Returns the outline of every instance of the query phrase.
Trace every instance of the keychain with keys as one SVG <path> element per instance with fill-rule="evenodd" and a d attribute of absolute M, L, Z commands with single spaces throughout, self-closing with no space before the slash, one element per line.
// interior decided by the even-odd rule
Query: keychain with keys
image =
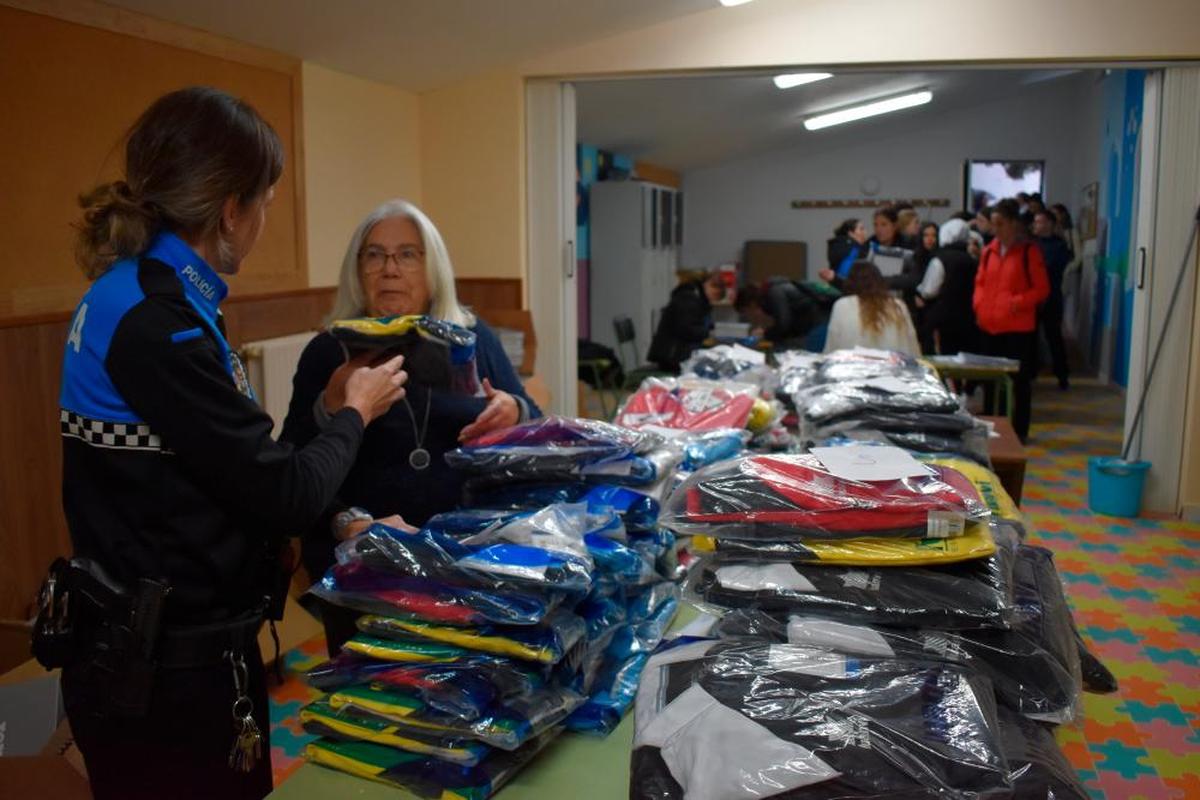
<path fill-rule="evenodd" d="M 226 654 L 233 669 L 235 692 L 235 699 L 232 709 L 232 714 L 237 732 L 228 760 L 229 768 L 242 772 L 250 772 L 255 766 L 262 755 L 262 734 L 253 717 L 253 703 L 245 693 L 249 675 L 242 655 L 230 652 Z"/>

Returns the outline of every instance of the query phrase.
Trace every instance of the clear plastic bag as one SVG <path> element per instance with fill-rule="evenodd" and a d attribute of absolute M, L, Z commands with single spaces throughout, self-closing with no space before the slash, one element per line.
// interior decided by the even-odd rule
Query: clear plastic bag
<path fill-rule="evenodd" d="M 635 431 L 598 420 L 562 417 L 551 415 L 483 435 L 446 454 L 446 461 L 453 468 L 476 473 L 488 473 L 498 469 L 537 472 L 570 471 L 584 465 L 593 465 L 647 454 L 663 445 L 662 439 L 653 433 Z"/>
<path fill-rule="evenodd" d="M 648 493 L 666 477 L 672 474 L 682 459 L 682 454 L 677 448 L 663 447 L 644 455 L 631 455 L 595 463 L 578 463 L 571 465 L 555 460 L 532 462 L 497 468 L 468 478 L 467 489 L 473 492 L 485 491 L 490 487 L 500 487 L 526 481 L 537 481 L 543 483 L 569 482 L 578 480 L 593 483 L 633 487 Z"/>
<path fill-rule="evenodd" d="M 432 756 L 445 761 L 466 766 L 477 765 L 488 753 L 487 746 L 477 741 L 461 738 L 448 738 L 411 729 L 374 715 L 360 714 L 333 707 L 327 700 L 318 700 L 301 709 L 299 718 L 306 733 L 349 742 L 368 742 L 394 749 L 398 748 L 416 754 Z"/>
<path fill-rule="evenodd" d="M 1027 520 L 1005 488 L 997 475 L 990 469 L 965 458 L 944 455 L 921 455 L 916 457 L 923 462 L 947 467 L 958 471 L 973 484 L 979 496 L 988 507 L 994 518 L 1006 521 L 1015 526 L 1023 540 L 1027 534 Z"/>
<path fill-rule="evenodd" d="M 566 481 L 562 482 L 526 482 L 484 486 L 473 488 L 468 485 L 468 505 L 487 508 L 521 510 L 540 509 L 553 504 L 566 503 L 584 503 L 590 512 L 599 513 L 605 510 L 615 511 L 621 518 L 628 532 L 651 530 L 656 526 L 660 512 L 660 502 L 653 497 L 626 487 L 610 485 L 595 485 L 579 482 Z"/>
<path fill-rule="evenodd" d="M 951 414 L 961 409 L 959 401 L 934 375 L 909 373 L 901 375 L 843 381 L 812 386 L 800 390 L 791 398 L 806 425 L 816 427 L 874 412 L 923 412 Z"/>
<path fill-rule="evenodd" d="M 945 564 L 989 557 L 995 552 L 996 547 L 988 523 L 967 522 L 964 534 L 958 537 L 917 539 L 913 538 L 883 537 L 838 540 L 778 541 L 761 542 L 730 539 L 716 540 L 705 537 L 704 547 L 718 553 L 718 559 L 798 562 L 853 566 L 915 566 Z"/>
<path fill-rule="evenodd" d="M 1013 785 L 1011 797 L 1021 800 L 1089 800 L 1091 796 L 1081 783 L 1076 771 L 1066 759 L 1056 743 L 1052 728 L 1014 713 L 1004 708 L 999 708 L 999 729 L 1001 749 L 1009 765 L 1010 779 Z"/>
<path fill-rule="evenodd" d="M 637 697 L 635 735 L 631 767 L 631 797 L 640 800 L 734 800 L 776 796 L 816 800 L 857 797 L 974 797 L 1007 791 L 1011 782 L 998 738 L 996 710 L 988 682 L 958 665 L 877 657 L 854 658 L 810 648 L 740 640 L 697 642 L 681 638 L 653 655 L 645 667 Z"/>
<path fill-rule="evenodd" d="M 1020 545 L 1014 575 L 1015 630 L 1036 643 L 1053 657 L 1060 669 L 1047 666 L 1047 670 L 1063 676 L 1059 681 L 1064 684 L 1065 703 L 1060 707 L 1052 706 L 1045 709 L 1021 707 L 1022 713 L 1042 721 L 1060 724 L 1071 721 L 1076 716 L 1082 684 L 1081 663 L 1072 616 L 1051 552 L 1044 548 Z"/>
<path fill-rule="evenodd" d="M 635 393 L 629 397 L 618 411 L 615 418 L 616 424 L 631 429 L 670 429 L 700 431 L 723 429 L 742 429 L 748 426 L 761 392 L 757 385 L 725 381 L 717 381 L 694 377 L 674 378 L 646 378 Z"/>
<path fill-rule="evenodd" d="M 917 359 L 904 353 L 860 347 L 825 353 L 817 367 L 813 383 L 826 384 L 888 376 L 910 376 L 929 375 L 934 373 Z"/>
<path fill-rule="evenodd" d="M 601 646 L 593 672 L 582 685 L 586 685 L 589 696 L 586 702 L 569 717 L 566 723 L 567 729 L 604 736 L 611 732 L 632 703 L 641 671 L 646 659 L 662 640 L 678 609 L 678 589 L 673 583 L 661 582 L 629 596 L 623 603 L 615 597 L 608 598 L 606 604 L 610 610 L 607 619 L 611 622 L 621 621 L 616 626 L 595 637 L 594 641 Z"/>
<path fill-rule="evenodd" d="M 329 693 L 355 684 L 374 683 L 416 693 L 433 708 L 469 720 L 477 719 L 494 703 L 528 694 L 543 685 L 544 679 L 538 672 L 507 659 L 478 654 L 451 663 L 403 664 L 366 658 L 347 652 L 308 670 L 304 679 L 315 688 Z"/>
<path fill-rule="evenodd" d="M 450 370 L 450 387 L 452 391 L 474 395 L 481 392 L 476 361 L 476 334 L 469 329 L 424 315 L 411 315 L 373 318 L 335 320 L 328 329 L 331 335 L 350 349 L 404 350 L 417 342 L 439 346 L 445 349 Z"/>
<path fill-rule="evenodd" d="M 565 687 L 548 685 L 530 694 L 492 707 L 480 718 L 470 721 L 442 713 L 424 703 L 416 694 L 370 685 L 347 688 L 331 694 L 327 703 L 335 713 L 358 720 L 364 719 L 397 726 L 402 732 L 412 732 L 428 737 L 477 741 L 504 750 L 515 750 L 528 741 L 560 723 L 584 701 L 583 696 Z"/>
<path fill-rule="evenodd" d="M 358 628 L 369 636 L 388 639 L 410 639 L 425 640 L 452 645 L 473 651 L 550 665 L 555 664 L 563 659 L 583 640 L 586 630 L 584 620 L 574 613 L 559 608 L 540 626 L 496 626 L 464 627 L 433 625 L 422 621 L 368 614 L 358 620 Z"/>
<path fill-rule="evenodd" d="M 553 506 L 534 514 L 508 519 L 503 523 L 459 540 L 428 529 L 413 534 L 376 523 L 365 532 L 339 545 L 335 552 L 338 563 L 331 571 L 343 588 L 354 588 L 353 576 L 359 573 L 426 579 L 455 586 L 485 590 L 537 592 L 556 591 L 585 593 L 590 585 L 592 564 L 583 537 L 589 521 L 585 507 Z"/>
<path fill-rule="evenodd" d="M 985 519 L 989 513 L 969 481 L 954 470 L 934 465 L 928 474 L 885 481 L 855 481 L 837 477 L 814 455 L 771 455 L 745 457 L 717 464 L 693 474 L 669 499 L 660 522 L 680 533 L 721 538 L 778 541 L 895 536 L 927 538 L 941 532 L 930 522 L 943 520 L 942 514 L 956 515 L 961 519 Z"/>
<path fill-rule="evenodd" d="M 587 700 L 565 720 L 566 730 L 605 737 L 614 730 L 634 701 L 642 671 L 648 659 L 649 654 L 639 653 L 619 662 L 607 663 L 602 666 Z"/>
<path fill-rule="evenodd" d="M 766 365 L 766 354 L 762 351 L 736 345 L 720 345 L 696 350 L 682 363 L 680 373 L 686 376 L 691 375 L 717 381 L 732 381 L 756 383 L 772 371 Z"/>
<path fill-rule="evenodd" d="M 850 656 L 877 656 L 958 664 L 974 670 L 992 682 L 1000 704 L 1037 720 L 1062 724 L 1073 720 L 1077 711 L 1078 677 L 1064 659 L 1055 642 L 1045 640 L 1040 633 L 1017 621 L 1010 631 L 955 631 L 896 628 L 849 624 L 822 617 L 793 616 L 779 619 L 759 610 L 731 611 L 715 624 L 709 635 L 719 638 L 760 638 L 771 641 L 828 650 Z"/>
<path fill-rule="evenodd" d="M 513 752 L 488 749 L 478 765 L 466 766 L 367 742 L 348 742 L 329 739 L 319 739 L 307 745 L 303 756 L 309 762 L 381 783 L 429 800 L 486 800 L 502 788 L 518 771 L 541 751 L 560 731 L 555 728 Z"/>
<path fill-rule="evenodd" d="M 822 616 L 856 624 L 949 629 L 1008 628 L 1015 612 L 1013 604 L 1013 577 L 1018 539 L 1014 530 L 998 523 L 991 532 L 998 548 L 989 558 L 937 566 L 865 568 L 783 562 L 735 561 L 706 557 L 690 571 L 685 590 L 690 601 L 704 609 L 722 615 L 726 609 L 758 609 L 774 614 Z"/>
<path fill-rule="evenodd" d="M 683 456 L 680 469 L 691 472 L 714 463 L 736 457 L 744 451 L 750 435 L 746 430 L 727 428 L 708 431 L 693 431 L 678 433 L 675 442 L 682 448 Z"/>

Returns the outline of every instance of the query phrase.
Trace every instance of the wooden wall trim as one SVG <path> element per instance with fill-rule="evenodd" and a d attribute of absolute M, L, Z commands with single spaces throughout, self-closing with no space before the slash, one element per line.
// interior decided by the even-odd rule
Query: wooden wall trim
<path fill-rule="evenodd" d="M 116 33 L 131 35 L 144 39 L 187 49 L 243 64 L 300 75 L 301 60 L 279 52 L 231 39 L 199 29 L 159 19 L 91 0 L 0 0 L 1 5 Z"/>
<path fill-rule="evenodd" d="M 0 405 L 6 412 L 0 415 L 0 554 L 0 619 L 27 619 L 46 568 L 56 556 L 67 554 L 71 548 L 61 507 L 61 450 L 57 409 L 62 359 L 70 312 L 0 320 Z M 331 307 L 335 291 L 331 286 L 314 288 L 232 296 L 223 304 L 230 341 L 236 347 L 248 342 L 318 329 Z M 522 282 L 518 279 L 486 279 L 463 278 L 456 281 L 461 297 L 472 296 L 486 301 L 475 304 L 482 318 L 527 331 L 526 368 L 531 369 L 538 342 L 527 311 L 519 311 Z"/>
<path fill-rule="evenodd" d="M 335 290 L 331 286 L 280 291 L 230 296 L 223 302 L 223 307 L 250 302 L 275 300 L 311 296 L 319 297 L 327 294 L 331 295 Z M 73 311 L 60 311 L 41 314 L 0 318 L 0 329 L 25 327 L 68 322 L 73 315 Z"/>

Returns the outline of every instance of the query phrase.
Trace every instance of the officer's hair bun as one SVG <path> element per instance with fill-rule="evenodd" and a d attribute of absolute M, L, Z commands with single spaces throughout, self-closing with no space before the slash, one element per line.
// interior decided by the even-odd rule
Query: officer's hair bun
<path fill-rule="evenodd" d="M 162 222 L 160 214 L 152 204 L 138 197 L 125 180 L 100 185 L 79 197 L 79 203 L 83 210 L 83 219 L 77 226 L 76 258 L 88 278 L 96 278 L 105 271 L 118 259 L 143 252 L 158 232 Z"/>

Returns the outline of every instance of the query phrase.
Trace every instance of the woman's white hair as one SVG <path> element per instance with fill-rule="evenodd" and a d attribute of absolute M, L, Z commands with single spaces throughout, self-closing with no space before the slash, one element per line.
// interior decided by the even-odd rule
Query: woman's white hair
<path fill-rule="evenodd" d="M 417 206 L 403 199 L 393 199 L 382 204 L 369 213 L 354 231 L 344 256 L 336 298 L 327 322 L 367 315 L 366 298 L 359 271 L 359 255 L 365 241 L 373 227 L 383 220 L 398 217 L 410 219 L 416 226 L 420 234 L 425 252 L 426 278 L 431 300 L 429 316 L 465 327 L 473 327 L 476 321 L 475 316 L 458 302 L 452 264 L 443 239 L 434 224 Z"/>

